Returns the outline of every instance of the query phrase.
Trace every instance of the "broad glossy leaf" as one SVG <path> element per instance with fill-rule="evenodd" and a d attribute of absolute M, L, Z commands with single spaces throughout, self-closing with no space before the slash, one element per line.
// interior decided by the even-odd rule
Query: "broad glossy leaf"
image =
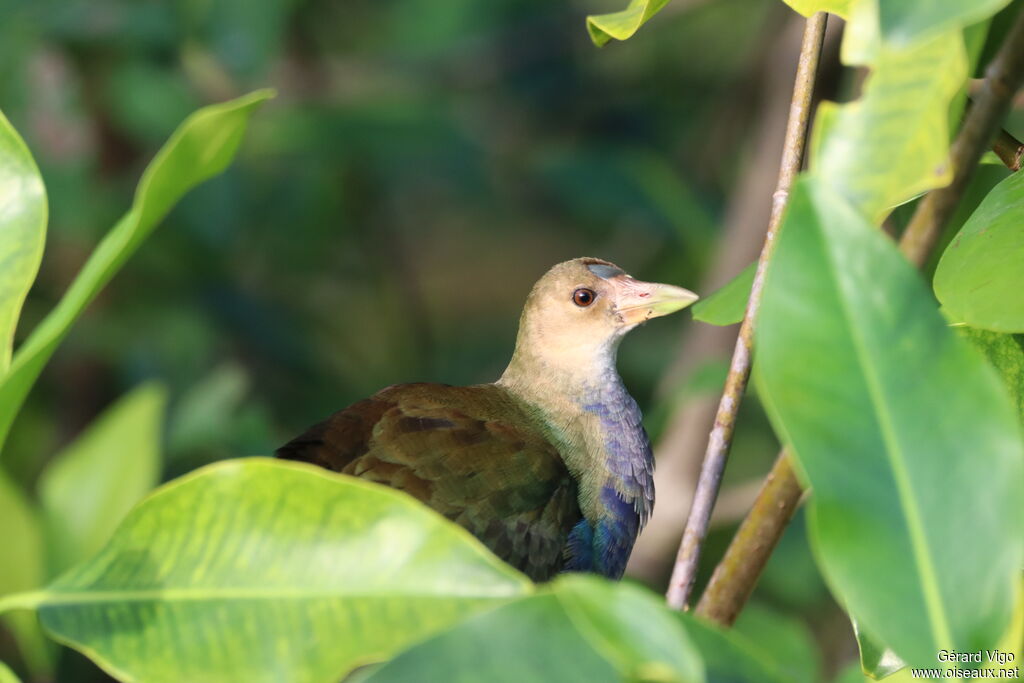
<path fill-rule="evenodd" d="M 765 659 L 761 650 L 745 636 L 732 629 L 724 629 L 703 620 L 688 612 L 684 612 L 677 615 L 703 659 L 708 683 L 793 683 L 791 679 L 778 670 L 773 661 Z"/>
<path fill-rule="evenodd" d="M 694 319 L 711 324 L 723 326 L 741 322 L 745 313 L 757 266 L 756 262 L 751 264 L 724 286 L 707 297 L 702 299 L 692 306 L 692 312 Z"/>
<path fill-rule="evenodd" d="M 453 683 L 511 683 L 556 681 L 560 683 L 617 683 L 622 680 L 614 665 L 600 654 L 577 630 L 555 595 L 545 593 L 515 602 L 465 620 L 453 628 L 407 650 L 369 675 L 365 683 L 381 683 L 423 681 L 443 681 Z"/>
<path fill-rule="evenodd" d="M 745 638 L 764 660 L 774 662 L 778 670 L 791 680 L 803 683 L 815 683 L 821 680 L 821 655 L 814 640 L 806 626 L 800 619 L 772 610 L 757 602 L 750 602 L 744 608 L 733 627 L 736 632 Z"/>
<path fill-rule="evenodd" d="M 586 21 L 589 34 L 595 45 L 602 46 L 613 38 L 621 41 L 629 39 L 638 29 L 667 4 L 669 0 L 631 0 L 626 9 L 612 13 L 588 16 Z"/>
<path fill-rule="evenodd" d="M 861 98 L 844 106 L 824 101 L 819 108 L 813 135 L 811 166 L 813 173 L 871 220 L 879 222 L 888 210 L 924 191 L 948 184 L 952 175 L 947 163 L 949 138 L 948 115 L 950 104 L 967 76 L 967 65 L 961 31 L 951 31 L 905 49 L 894 49 L 884 44 L 878 48 Z"/>
<path fill-rule="evenodd" d="M 936 270 L 933 284 L 936 295 L 951 316 L 972 326 L 1002 332 L 1024 332 L 1024 266 L 1024 174 L 1015 173 L 1003 180 L 987 195 L 943 253 Z"/>
<path fill-rule="evenodd" d="M 29 150 L 4 115 L 0 111 L 0 378 L 5 374 L 10 365 L 14 333 L 22 305 L 38 270 L 44 247 L 48 208 L 44 184 Z"/>
<path fill-rule="evenodd" d="M 176 202 L 191 188 L 225 169 L 237 151 L 252 111 L 273 94 L 268 91 L 259 91 L 238 99 L 204 108 L 191 115 L 174 133 L 143 173 L 131 209 L 108 233 L 94 251 L 56 307 L 32 333 L 15 355 L 9 373 L 0 384 L 0 448 L 25 397 L 48 360 L 75 320 Z"/>
<path fill-rule="evenodd" d="M 17 486 L 4 472 L 0 471 L 0 527 L 2 531 L 3 554 L 0 563 L 0 596 L 37 588 L 45 582 L 43 536 L 38 511 Z M 30 667 L 43 679 L 51 675 L 50 646 L 42 633 L 34 616 L 29 613 L 17 612 L 5 615 L 4 620 L 16 639 L 21 654 Z"/>
<path fill-rule="evenodd" d="M 357 664 L 383 660 L 412 641 L 419 640 L 473 612 L 531 591 L 531 583 L 495 558 L 473 536 L 400 492 L 303 464 L 256 458 L 217 463 L 163 486 L 131 511 L 102 552 L 60 577 L 45 590 L 9 604 L 35 605 L 43 625 L 54 637 L 82 651 L 116 677 L 150 683 L 287 681 L 295 683 L 336 681 Z"/>
<path fill-rule="evenodd" d="M 473 618 L 401 654 L 368 678 L 373 682 L 420 680 L 515 682 L 526 681 L 666 681 L 705 681 L 700 657 L 675 613 L 667 609 L 660 599 L 641 587 L 580 575 L 567 575 L 550 584 L 545 592 Z"/>
<path fill-rule="evenodd" d="M 980 355 L 946 325 L 917 274 L 887 239 L 841 199 L 806 177 L 795 186 L 766 282 L 758 328 L 758 369 L 761 394 L 778 433 L 794 450 L 801 475 L 813 492 L 810 502 L 811 538 L 827 581 L 854 618 L 911 666 L 932 666 L 938 649 L 972 650 L 992 646 L 1005 628 L 1024 551 L 1020 502 L 1024 497 L 1024 453 L 1019 426 L 1004 388 Z"/>
<path fill-rule="evenodd" d="M 41 475 L 39 489 L 50 551 L 50 575 L 55 574 L 98 551 L 109 538 L 126 513 L 157 484 L 159 476 L 163 417 L 166 405 L 166 390 L 160 385 L 152 383 L 140 386 L 105 411 L 69 446 L 51 461 Z"/>
<path fill-rule="evenodd" d="M 612 583 L 592 576 L 570 575 L 559 580 L 551 589 L 578 629 L 596 650 L 613 662 L 623 680 L 704 681 L 704 674 L 699 655 L 672 611 L 666 608 L 663 601 L 645 589 L 626 583 Z"/>

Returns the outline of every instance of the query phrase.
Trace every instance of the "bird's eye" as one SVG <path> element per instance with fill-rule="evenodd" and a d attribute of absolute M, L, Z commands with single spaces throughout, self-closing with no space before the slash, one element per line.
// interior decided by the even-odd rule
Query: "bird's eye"
<path fill-rule="evenodd" d="M 586 307 L 592 304 L 596 297 L 595 291 L 587 288 L 579 288 L 574 291 L 573 296 L 573 302 L 580 307 Z"/>

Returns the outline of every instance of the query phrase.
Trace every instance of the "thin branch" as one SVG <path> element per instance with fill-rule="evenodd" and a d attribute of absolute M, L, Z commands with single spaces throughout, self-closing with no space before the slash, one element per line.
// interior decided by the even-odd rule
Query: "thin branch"
<path fill-rule="evenodd" d="M 754 131 L 741 143 L 748 152 L 721 222 L 721 239 L 698 291 L 713 291 L 723 286 L 759 255 L 770 216 L 770 202 L 763 201 L 775 191 L 795 72 L 805 20 L 778 2 L 777 7 L 783 26 L 771 19 L 749 76 L 759 86 Z M 626 574 L 652 584 L 664 582 L 672 566 L 689 510 L 720 395 L 698 392 L 679 401 L 654 445 L 656 491 L 674 491 L 674 495 L 660 497 L 630 556 Z M 713 361 L 727 362 L 734 347 L 738 326 L 689 325 L 668 370 L 660 380 L 657 392 L 663 400 L 692 378 L 695 371 Z M 722 513 L 731 492 L 723 487 L 712 516 L 711 529 L 724 524 L 735 526 L 746 515 L 761 483 L 757 480 L 741 508 L 734 508 L 731 523 Z M 825 52 L 830 50 L 831 23 L 826 35 Z M 734 100 L 724 106 L 738 107 Z"/>
<path fill-rule="evenodd" d="M 824 37 L 827 14 L 817 13 L 807 20 L 800 55 L 776 192 L 773 196 L 772 210 L 764 246 L 761 253 L 745 316 L 740 329 L 725 386 L 715 419 L 693 501 L 667 593 L 668 604 L 677 610 L 685 607 L 695 579 L 699 556 L 717 494 L 732 438 L 736 417 L 750 374 L 754 319 L 759 308 L 766 267 L 773 251 L 776 233 L 787 201 L 790 188 L 801 167 L 807 134 L 814 83 Z"/>
<path fill-rule="evenodd" d="M 935 244 L 963 194 L 983 153 L 988 147 L 1010 107 L 1012 99 L 1024 79 L 1024 13 L 1020 13 L 1000 49 L 986 71 L 986 77 L 966 116 L 962 127 L 950 150 L 950 160 L 953 172 L 953 181 L 947 186 L 930 192 L 919 204 L 900 241 L 901 250 L 914 265 L 922 265 Z"/>
<path fill-rule="evenodd" d="M 1005 130 L 1001 130 L 993 143 L 992 148 L 995 153 L 1006 166 L 1009 169 L 1014 172 L 1020 170 L 1022 161 L 1022 156 L 1024 156 L 1024 144 L 1018 140 Z"/>
<path fill-rule="evenodd" d="M 752 508 L 738 529 L 725 554 L 717 566 L 696 608 L 697 614 L 723 625 L 731 626 L 749 597 L 772 552 L 794 513 L 801 498 L 802 490 L 793 472 L 788 454 L 783 450 L 770 471 Z"/>
<path fill-rule="evenodd" d="M 740 527 L 714 572 L 697 607 L 697 613 L 723 625 L 731 625 L 751 594 L 766 563 L 792 516 L 803 493 L 791 465 L 789 453 L 784 449 L 779 455 L 750 512 Z M 962 197 L 970 175 L 1007 110 L 1010 99 L 1020 85 L 1024 65 L 1024 15 L 1021 14 L 988 71 L 988 76 L 951 149 L 955 178 L 949 187 L 933 191 L 921 202 L 911 222 L 920 224 L 927 218 L 935 235 L 920 234 L 928 239 L 901 239 L 900 248 L 907 257 L 919 266 L 926 261 L 935 245 L 938 232 Z M 1024 145 L 1003 130 L 996 138 L 992 148 L 1012 172 L 1020 169 Z M 945 195 L 941 200 L 931 200 L 938 193 Z"/>

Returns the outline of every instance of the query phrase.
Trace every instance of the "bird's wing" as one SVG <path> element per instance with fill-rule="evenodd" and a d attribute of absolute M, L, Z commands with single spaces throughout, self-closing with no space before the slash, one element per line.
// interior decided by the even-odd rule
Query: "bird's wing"
<path fill-rule="evenodd" d="M 577 500 L 577 487 L 555 447 L 537 429 L 520 405 L 498 386 L 457 387 L 431 384 L 393 386 L 328 418 L 277 451 L 278 457 L 301 460 L 403 490 L 469 530 L 503 559 L 536 580 L 548 579 L 561 568 L 568 533 L 582 517 Z"/>

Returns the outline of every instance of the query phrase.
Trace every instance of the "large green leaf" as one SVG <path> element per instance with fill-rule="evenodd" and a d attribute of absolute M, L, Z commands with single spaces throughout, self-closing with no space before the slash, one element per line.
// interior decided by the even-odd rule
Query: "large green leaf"
<path fill-rule="evenodd" d="M 948 115 L 950 104 L 968 74 L 962 33 L 954 30 L 904 49 L 895 49 L 883 44 L 878 47 L 861 99 L 842 105 L 824 101 L 819 108 L 813 134 L 811 166 L 814 173 L 871 220 L 879 221 L 889 209 L 927 190 L 948 184 L 952 176 L 947 163 L 949 138 Z"/>
<path fill-rule="evenodd" d="M 638 29 L 667 4 L 669 0 L 631 0 L 626 9 L 612 13 L 588 16 L 586 21 L 589 34 L 593 42 L 598 46 L 603 46 L 613 38 L 621 41 L 629 39 Z"/>
<path fill-rule="evenodd" d="M 703 659 L 708 683 L 793 683 L 793 679 L 780 672 L 772 660 L 768 660 L 763 657 L 763 649 L 751 642 L 747 637 L 733 629 L 723 629 L 714 624 L 706 622 L 690 613 L 677 613 L 679 618 Z"/>
<path fill-rule="evenodd" d="M 369 676 L 367 682 L 416 681 L 488 682 L 492 683 L 530 681 L 558 683 L 576 681 L 673 681 L 706 680 L 712 683 L 780 683 L 786 680 L 741 633 L 719 629 L 691 615 L 669 611 L 661 601 L 644 589 L 626 584 L 614 584 L 594 577 L 565 576 L 547 586 L 545 592 L 474 617 L 402 653 Z"/>
<path fill-rule="evenodd" d="M 470 619 L 402 654 L 369 676 L 369 681 L 480 681 L 518 683 L 522 681 L 609 681 L 705 681 L 700 657 L 674 613 L 648 590 L 627 584 L 616 584 L 594 577 L 569 574 L 550 585 L 547 592 Z"/>
<path fill-rule="evenodd" d="M 694 304 L 692 308 L 692 314 L 695 320 L 721 326 L 734 324 L 741 322 L 744 317 L 757 266 L 756 262 L 751 264 L 735 277 L 718 290 Z"/>
<path fill-rule="evenodd" d="M 0 471 L 0 527 L 2 525 L 3 558 L 0 562 L 0 596 L 38 588 L 45 580 L 43 535 L 38 511 L 6 474 Z M 25 613 L 12 613 L 4 616 L 4 621 L 16 638 L 22 656 L 28 665 L 42 678 L 47 678 L 51 668 L 49 645 L 33 616 Z"/>
<path fill-rule="evenodd" d="M 581 634 L 604 656 L 614 664 L 622 680 L 704 681 L 704 674 L 699 655 L 673 613 L 665 606 L 663 601 L 645 589 L 628 584 L 614 584 L 596 577 L 576 575 L 563 578 L 553 587 L 553 591 Z"/>
<path fill-rule="evenodd" d="M 770 609 L 757 602 L 750 602 L 744 607 L 733 628 L 751 644 L 751 648 L 760 653 L 762 660 L 774 662 L 777 669 L 790 679 L 802 683 L 815 683 L 821 680 L 821 656 L 813 639 L 805 624 L 799 619 Z"/>
<path fill-rule="evenodd" d="M 998 184 L 984 199 L 945 250 L 935 272 L 934 283 L 935 293 L 950 316 L 971 326 L 1002 332 L 1024 332 L 1024 257 L 1024 174 L 1014 173 Z"/>
<path fill-rule="evenodd" d="M 528 592 L 532 584 L 489 553 L 473 536 L 400 492 L 303 464 L 256 458 L 221 462 L 174 481 L 152 494 L 129 514 L 104 550 L 37 593 L 10 597 L 4 608 L 35 607 L 45 628 L 58 639 L 83 652 L 116 677 L 150 683 L 183 682 L 335 681 L 357 664 L 383 660 L 412 641 L 419 640 L 474 611 Z"/>
<path fill-rule="evenodd" d="M 613 664 L 598 651 L 578 630 L 555 595 L 546 593 L 521 600 L 467 620 L 447 631 L 407 650 L 368 676 L 365 683 L 428 681 L 444 681 L 448 683 L 520 683 L 526 681 L 533 683 L 617 683 L 623 680 Z"/>
<path fill-rule="evenodd" d="M 1023 554 L 1020 502 L 1024 497 L 1024 445 L 1007 393 L 979 354 L 945 324 L 919 277 L 888 240 L 841 199 L 806 177 L 795 186 L 766 282 L 758 328 L 758 372 L 761 393 L 779 435 L 793 448 L 802 478 L 813 491 L 810 503 L 811 537 L 826 579 L 853 617 L 911 666 L 933 666 L 937 649 L 975 650 L 993 646 L 1005 627 Z"/>
<path fill-rule="evenodd" d="M 160 450 L 166 393 L 161 385 L 152 383 L 143 385 L 124 397 L 93 422 L 88 429 L 50 463 L 41 475 L 39 487 L 50 550 L 50 574 L 54 574 L 97 552 L 108 539 L 128 511 L 157 484 L 161 465 Z"/>
<path fill-rule="evenodd" d="M 38 270 L 44 246 L 47 217 L 47 202 L 44 184 L 29 150 L 4 115 L 0 111 L 0 378 L 5 374 L 10 365 L 13 339 L 21 307 Z"/>
<path fill-rule="evenodd" d="M 272 95 L 269 91 L 259 91 L 238 99 L 204 108 L 190 116 L 174 133 L 143 173 L 130 211 L 111 229 L 94 251 L 56 307 L 32 333 L 15 355 L 9 373 L 0 384 L 0 448 L 21 405 L 42 369 L 75 320 L 176 202 L 192 187 L 222 171 L 232 159 L 242 139 L 249 117 L 256 107 Z"/>

